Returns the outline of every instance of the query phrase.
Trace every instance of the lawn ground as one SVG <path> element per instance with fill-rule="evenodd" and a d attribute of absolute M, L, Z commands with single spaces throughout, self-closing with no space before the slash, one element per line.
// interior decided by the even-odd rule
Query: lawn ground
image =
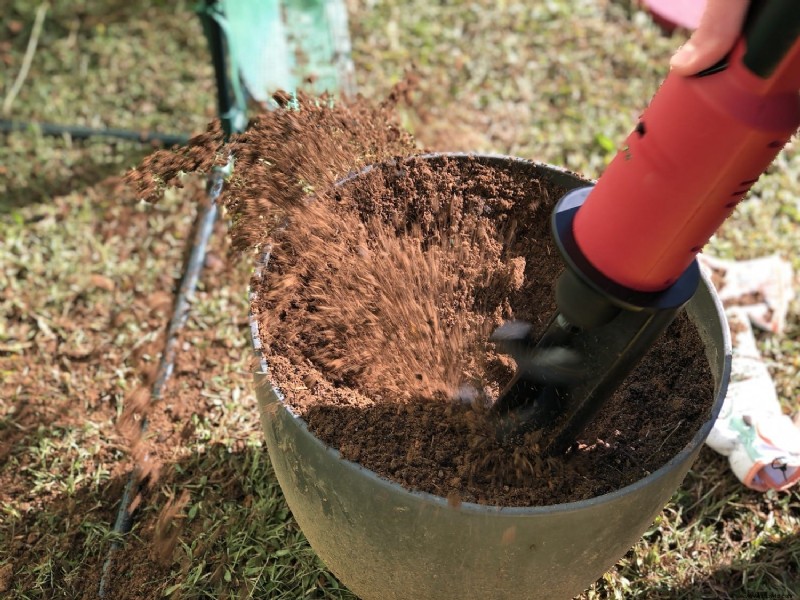
<path fill-rule="evenodd" d="M 107 598 L 353 598 L 314 556 L 288 511 L 263 448 L 251 383 L 245 296 L 250 265 L 229 257 L 223 222 L 217 228 L 189 321 L 181 338 L 175 375 L 147 431 L 154 482 L 140 500 L 132 533 L 118 540 L 112 526 L 130 465 L 130 444 L 115 424 L 129 403 L 140 401 L 157 356 L 201 187 L 192 181 L 156 206 L 140 205 L 118 178 L 151 150 L 133 143 L 43 137 L 34 130 L 2 137 L 0 148 L 0 598 L 97 598 L 101 569 L 113 542 L 122 544 L 110 562 Z M 597 177 L 666 72 L 668 57 L 684 38 L 664 36 L 631 2 L 603 0 L 494 1 L 351 0 L 349 5 L 358 87 L 363 94 L 380 100 L 414 63 L 421 79 L 413 107 L 404 109 L 403 119 L 424 146 L 437 149 L 493 151 L 550 162 Z M 213 78 L 204 39 L 189 2 L 95 0 L 72 2 L 50 1 L 28 77 L 10 106 L 10 117 L 59 123 L 196 133 L 214 116 Z M 742 487 L 715 453 L 707 450 L 644 538 L 581 598 L 794 598 L 800 596 L 800 498 L 796 492 L 759 494 Z M 710 246 L 710 251 L 729 259 L 780 253 L 800 272 L 800 159 L 796 143 L 786 150 Z M 800 306 L 794 303 L 785 335 L 759 338 L 787 412 L 797 413 L 800 394 Z M 22 65 L 38 2 L 11 0 L 0 25 L 0 93 L 5 99 Z"/>

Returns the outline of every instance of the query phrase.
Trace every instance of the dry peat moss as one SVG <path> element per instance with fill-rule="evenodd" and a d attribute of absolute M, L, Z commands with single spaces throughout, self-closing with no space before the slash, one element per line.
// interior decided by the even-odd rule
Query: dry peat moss
<path fill-rule="evenodd" d="M 698 333 L 685 315 L 680 315 L 566 457 L 542 459 L 535 434 L 500 443 L 488 425 L 487 408 L 513 374 L 513 364 L 485 341 L 492 329 L 508 318 L 528 320 L 541 333 L 555 310 L 552 285 L 563 267 L 549 235 L 549 212 L 563 191 L 546 178 L 535 178 L 522 166 L 497 170 L 478 159 L 463 160 L 407 158 L 416 151 L 413 141 L 395 122 L 391 101 L 374 108 L 363 100 L 331 107 L 328 102 L 301 98 L 298 108 L 286 108 L 255 119 L 248 132 L 225 144 L 215 126 L 181 150 L 157 152 L 129 177 L 144 195 L 155 199 L 164 185 L 175 185 L 181 171 L 204 171 L 234 155 L 235 169 L 222 198 L 231 218 L 234 246 L 242 251 L 270 251 L 265 277 L 253 281 L 253 306 L 273 381 L 318 437 L 343 455 L 408 488 L 447 497 L 454 504 L 465 501 L 508 506 L 533 506 L 581 500 L 619 489 L 655 471 L 684 447 L 711 412 L 713 381 Z M 352 177 L 371 163 L 382 165 Z"/>

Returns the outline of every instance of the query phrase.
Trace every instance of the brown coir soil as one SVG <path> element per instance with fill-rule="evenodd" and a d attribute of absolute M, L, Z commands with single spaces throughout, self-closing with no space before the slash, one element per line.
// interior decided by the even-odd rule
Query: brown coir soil
<path fill-rule="evenodd" d="M 204 170 L 234 154 L 237 163 L 222 200 L 231 213 L 233 243 L 239 250 L 270 249 L 270 258 L 263 278 L 253 280 L 253 306 L 273 381 L 320 439 L 340 450 L 343 456 L 409 488 L 445 496 L 454 504 L 465 501 L 507 506 L 536 506 L 590 498 L 628 485 L 663 465 L 687 443 L 710 413 L 714 384 L 698 333 L 682 314 L 566 456 L 546 459 L 540 455 L 536 433 L 500 442 L 493 433 L 486 411 L 513 373 L 513 364 L 485 341 L 492 329 L 508 318 L 528 320 L 541 333 L 555 310 L 552 285 L 563 266 L 549 234 L 549 214 L 562 190 L 545 178 L 534 178 L 526 168 L 494 169 L 476 159 L 457 160 L 408 158 L 415 150 L 412 140 L 396 126 L 390 104 L 373 109 L 364 101 L 333 107 L 301 98 L 299 109 L 283 110 L 258 118 L 246 133 L 224 146 L 215 128 L 182 151 L 157 153 L 132 177 L 146 194 L 157 197 L 160 185 L 174 183 L 179 171 Z M 385 163 L 336 187 L 334 183 L 370 164 Z"/>

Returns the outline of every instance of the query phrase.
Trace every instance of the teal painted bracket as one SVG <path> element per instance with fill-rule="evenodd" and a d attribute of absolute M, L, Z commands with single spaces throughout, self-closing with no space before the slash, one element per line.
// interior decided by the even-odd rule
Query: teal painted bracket
<path fill-rule="evenodd" d="M 232 111 L 228 116 L 234 123 L 234 131 L 245 122 L 247 99 L 251 98 L 266 106 L 274 106 L 271 96 L 278 90 L 294 92 L 300 89 L 316 95 L 327 92 L 337 95 L 354 95 L 355 89 L 347 11 L 343 0 L 207 0 L 198 9 L 202 20 L 213 19 L 222 31 L 228 58 L 227 72 L 231 73 Z"/>

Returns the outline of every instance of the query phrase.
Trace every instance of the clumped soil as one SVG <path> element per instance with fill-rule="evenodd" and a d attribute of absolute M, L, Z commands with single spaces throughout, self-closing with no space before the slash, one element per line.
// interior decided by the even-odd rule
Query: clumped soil
<path fill-rule="evenodd" d="M 310 241 L 303 227 L 302 268 L 276 250 L 262 279 L 254 283 L 257 294 L 252 306 L 258 314 L 273 380 L 318 437 L 351 459 L 409 488 L 448 497 L 454 503 L 465 501 L 507 506 L 545 505 L 594 497 L 630 484 L 663 465 L 688 442 L 709 414 L 714 384 L 699 336 L 687 317 L 681 316 L 566 457 L 543 459 L 536 433 L 503 442 L 496 440 L 486 409 L 513 374 L 513 365 L 485 342 L 491 329 L 510 318 L 529 320 L 541 334 L 555 309 L 552 285 L 563 266 L 549 234 L 549 212 L 563 191 L 546 179 L 534 179 L 524 170 L 496 170 L 477 161 L 411 159 L 377 168 L 347 184 L 334 195 L 338 238 Z M 351 241 L 342 230 L 356 212 L 363 236 Z M 279 284 L 299 269 L 304 273 L 291 288 Z M 329 262 L 334 246 L 347 255 L 345 259 Z M 347 364 L 347 369 L 331 369 L 331 356 Z M 396 245 L 386 248 L 386 236 L 392 235 Z"/>
<path fill-rule="evenodd" d="M 257 118 L 246 133 L 225 144 L 214 128 L 181 151 L 156 153 L 132 178 L 146 194 L 156 197 L 162 185 L 176 182 L 179 171 L 205 170 L 234 154 L 237 165 L 222 198 L 232 217 L 233 244 L 240 250 L 266 250 L 270 258 L 264 271 L 252 281 L 252 303 L 272 380 L 317 436 L 347 457 L 408 488 L 446 496 L 454 505 L 464 501 L 507 506 L 544 505 L 593 497 L 628 485 L 663 465 L 688 442 L 709 414 L 713 398 L 713 381 L 699 336 L 685 315 L 681 315 L 565 457 L 543 458 L 536 433 L 500 442 L 494 434 L 486 411 L 513 374 L 514 364 L 486 341 L 491 330 L 507 319 L 525 319 L 541 334 L 555 310 L 552 286 L 563 266 L 549 234 L 549 212 L 563 191 L 545 176 L 536 177 L 523 165 L 499 170 L 478 159 L 413 159 L 414 141 L 395 123 L 391 101 L 373 109 L 365 100 L 334 106 L 300 97 L 298 108 L 288 108 Z M 382 165 L 353 176 L 369 163 Z"/>

